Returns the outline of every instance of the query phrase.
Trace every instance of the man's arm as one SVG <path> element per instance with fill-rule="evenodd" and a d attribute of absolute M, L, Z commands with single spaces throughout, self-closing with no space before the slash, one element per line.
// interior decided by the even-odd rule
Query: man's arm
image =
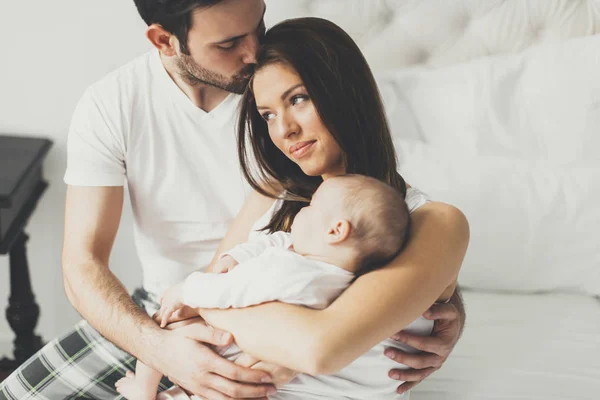
<path fill-rule="evenodd" d="M 134 304 L 124 287 L 108 267 L 109 258 L 119 225 L 123 203 L 123 187 L 78 187 L 70 186 L 67 191 L 65 214 L 65 226 L 62 264 L 65 289 L 68 298 L 80 314 L 102 334 L 118 346 L 136 355 L 144 354 L 144 361 L 156 366 L 151 355 L 146 355 L 143 349 L 156 346 L 162 338 L 160 330 L 152 320 L 138 307 Z"/>
<path fill-rule="evenodd" d="M 207 397 L 222 398 L 221 392 L 233 397 L 264 397 L 270 386 L 243 384 L 234 381 L 258 383 L 270 377 L 264 372 L 243 368 L 223 359 L 197 340 L 220 346 L 231 342 L 231 335 L 199 325 L 191 330 L 186 337 L 167 330 L 161 330 L 156 323 L 134 304 L 123 285 L 109 269 L 109 258 L 119 225 L 123 201 L 123 187 L 93 187 L 69 186 L 67 190 L 63 255 L 63 276 L 66 293 L 72 304 L 89 323 L 112 342 L 153 368 L 165 373 L 177 383 L 197 394 Z"/>

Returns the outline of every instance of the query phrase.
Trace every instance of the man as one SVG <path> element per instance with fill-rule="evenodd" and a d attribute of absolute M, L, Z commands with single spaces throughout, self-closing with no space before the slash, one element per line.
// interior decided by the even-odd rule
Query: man
<path fill-rule="evenodd" d="M 146 36 L 156 49 L 138 58 L 87 89 L 73 114 L 68 143 L 67 189 L 63 259 L 64 284 L 68 298 L 85 319 L 72 332 L 50 343 L 0 385 L 0 399 L 39 398 L 53 399 L 82 398 L 112 399 L 118 396 L 113 384 L 134 366 L 134 356 L 169 377 L 172 382 L 206 399 L 264 398 L 275 390 L 269 373 L 240 366 L 219 357 L 208 345 L 229 345 L 232 335 L 199 324 L 189 328 L 185 337 L 161 328 L 147 315 L 155 310 L 159 294 L 194 270 L 208 265 L 227 229 L 249 193 L 236 163 L 235 131 L 236 105 L 251 73 L 264 25 L 264 0 L 135 0 L 138 11 L 148 25 Z M 429 318 L 438 319 L 433 338 L 417 338 L 401 332 L 397 338 L 426 352 L 417 356 L 393 351 L 389 356 L 417 370 L 390 371 L 390 377 L 407 381 L 398 390 L 404 392 L 441 366 L 458 339 L 463 322 L 461 300 L 455 295 L 453 305 L 435 305 Z M 143 269 L 143 290 L 136 291 L 133 300 L 109 268 L 110 253 L 120 221 L 125 180 L 129 188 L 135 219 L 135 242 Z M 266 210 L 269 199 L 262 199 Z"/>

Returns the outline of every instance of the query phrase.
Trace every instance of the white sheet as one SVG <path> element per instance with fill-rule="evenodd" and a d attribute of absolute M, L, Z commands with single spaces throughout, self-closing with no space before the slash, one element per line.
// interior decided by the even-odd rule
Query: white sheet
<path fill-rule="evenodd" d="M 467 324 L 462 338 L 444 367 L 412 391 L 411 400 L 547 400 L 553 399 L 584 400 L 596 400 L 600 398 L 600 301 L 591 297 L 564 294 L 524 295 L 465 292 L 464 296 L 467 309 Z"/>

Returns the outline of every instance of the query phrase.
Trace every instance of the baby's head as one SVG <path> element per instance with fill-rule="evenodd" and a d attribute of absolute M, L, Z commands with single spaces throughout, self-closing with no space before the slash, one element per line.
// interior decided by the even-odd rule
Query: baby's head
<path fill-rule="evenodd" d="M 410 216 L 403 196 L 400 191 L 376 179 L 360 175 L 344 175 L 328 179 L 322 183 L 314 194 L 310 205 L 304 208 L 296 215 L 291 229 L 292 241 L 296 252 L 332 263 L 359 275 L 370 271 L 384 264 L 398 254 L 406 242 L 410 224 Z"/>

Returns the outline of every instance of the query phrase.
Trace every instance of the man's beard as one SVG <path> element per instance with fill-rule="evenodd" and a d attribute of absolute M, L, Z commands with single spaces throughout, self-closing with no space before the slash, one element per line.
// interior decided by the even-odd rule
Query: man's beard
<path fill-rule="evenodd" d="M 180 54 L 177 58 L 177 65 L 180 76 L 189 84 L 193 86 L 204 84 L 210 85 L 226 91 L 238 94 L 243 94 L 248 84 L 250 77 L 254 70 L 254 66 L 250 65 L 237 73 L 228 79 L 222 75 L 204 68 L 198 65 L 190 55 Z"/>

